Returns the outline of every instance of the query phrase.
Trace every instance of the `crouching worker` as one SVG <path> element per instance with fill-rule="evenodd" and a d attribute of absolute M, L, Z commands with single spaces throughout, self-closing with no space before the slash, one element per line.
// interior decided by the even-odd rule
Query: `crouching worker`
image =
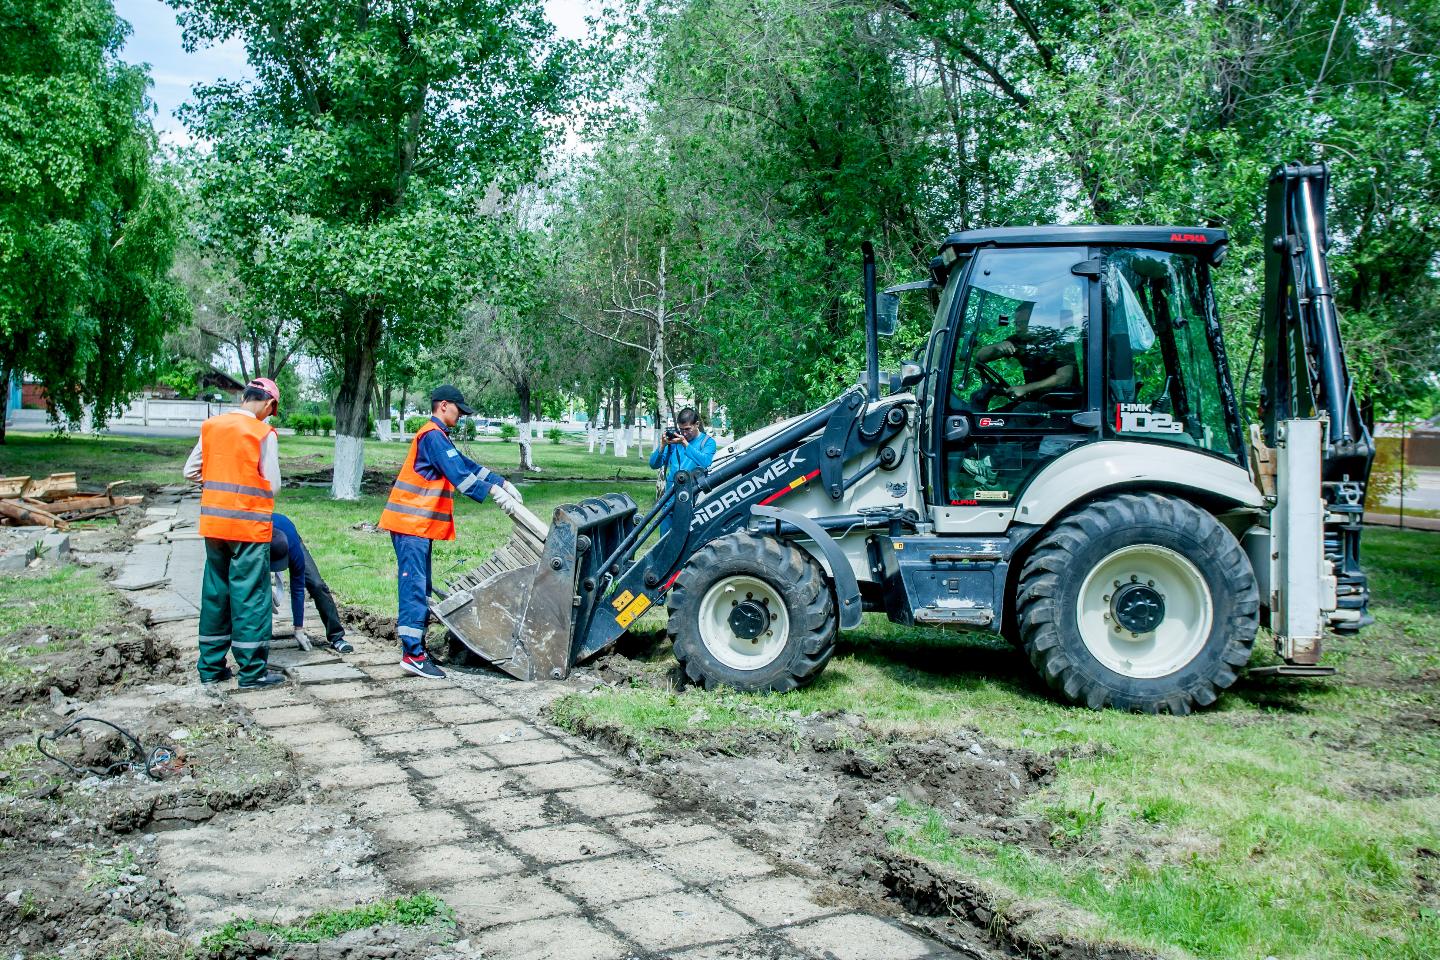
<path fill-rule="evenodd" d="M 200 438 L 186 463 L 185 476 L 202 483 L 199 532 L 204 538 L 206 555 L 200 612 L 198 673 L 203 684 L 220 683 L 233 675 L 226 663 L 226 655 L 233 652 L 241 688 L 265 687 L 286 682 L 282 673 L 268 671 L 268 656 L 272 632 L 269 557 L 274 496 L 280 487 L 277 434 L 264 420 L 278 411 L 279 390 L 271 380 L 259 378 L 246 385 L 239 409 L 209 418 L 201 425 Z"/>
<path fill-rule="evenodd" d="M 272 573 L 288 571 L 290 604 L 297 643 L 303 649 L 311 649 L 310 640 L 304 629 L 305 599 L 307 592 L 314 602 L 324 628 L 327 642 L 332 649 L 341 654 L 354 653 L 354 648 L 345 638 L 345 631 L 331 592 L 291 520 L 284 515 L 276 513 L 273 517 L 273 527 L 270 554 L 270 569 Z"/>
<path fill-rule="evenodd" d="M 429 611 L 428 598 L 432 590 L 431 565 L 433 541 L 454 539 L 453 496 L 456 490 L 481 503 L 488 496 L 511 518 L 522 501 L 519 491 L 503 477 L 461 455 L 450 439 L 449 432 L 461 416 L 474 414 L 457 388 L 443 384 L 432 393 L 432 417 L 415 434 L 378 526 L 391 532 L 398 568 L 398 633 L 402 648 L 402 667 L 422 677 L 443 678 L 445 673 L 428 657 L 424 642 Z"/>

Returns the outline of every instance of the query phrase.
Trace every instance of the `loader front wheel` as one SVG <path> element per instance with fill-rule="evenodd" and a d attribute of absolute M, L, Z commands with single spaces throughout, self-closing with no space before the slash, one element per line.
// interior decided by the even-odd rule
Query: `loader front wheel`
<path fill-rule="evenodd" d="M 1072 702 L 1089 706 L 1181 714 L 1212 704 L 1249 660 L 1258 624 L 1258 590 L 1250 562 L 1234 536 L 1210 514 L 1187 501 L 1156 494 L 1123 494 L 1092 503 L 1065 518 L 1041 541 L 1022 567 L 1016 604 L 1020 638 L 1027 655 L 1050 687 Z"/>
<path fill-rule="evenodd" d="M 724 686 L 743 691 L 787 691 L 812 682 L 832 655 L 837 635 L 837 619 L 833 593 L 819 564 L 796 545 L 776 538 L 739 532 L 715 539 L 696 553 L 678 576 L 668 596 L 669 632 L 676 656 L 689 679 L 708 688 Z"/>

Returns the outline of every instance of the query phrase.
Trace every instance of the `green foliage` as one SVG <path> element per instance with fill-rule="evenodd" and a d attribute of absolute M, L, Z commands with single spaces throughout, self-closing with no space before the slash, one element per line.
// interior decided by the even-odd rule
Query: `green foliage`
<path fill-rule="evenodd" d="M 285 424 L 295 430 L 297 434 L 302 435 L 314 432 L 315 428 L 316 417 L 310 414 L 297 412 L 289 415 L 285 418 Z"/>
<path fill-rule="evenodd" d="M 321 943 L 351 931 L 382 925 L 417 926 L 435 923 L 454 924 L 453 911 L 440 899 L 428 893 L 421 893 L 408 897 L 342 910 L 329 911 L 313 914 L 292 924 L 284 924 L 246 919 L 230 921 L 202 939 L 201 946 L 213 954 L 227 947 L 241 945 L 241 934 L 258 930 L 284 943 L 301 944 Z"/>
<path fill-rule="evenodd" d="M 378 359 L 415 351 L 451 322 L 463 304 L 506 270 L 502 224 L 479 213 L 490 190 L 507 193 L 536 174 L 558 110 L 573 96 L 574 44 L 557 40 L 538 0 L 498 5 L 480 0 L 426 0 L 400 5 L 255 0 L 239 3 L 167 0 L 178 12 L 190 49 L 239 36 L 258 78 L 246 83 L 223 81 L 199 89 L 186 118 L 194 135 L 212 146 L 193 160 L 209 243 L 235 263 L 244 291 L 241 312 L 294 316 L 302 336 L 337 373 L 336 429 L 345 436 L 360 435 Z"/>
<path fill-rule="evenodd" d="M 316 425 L 322 435 L 329 436 L 335 425 L 335 417 L 330 414 L 322 414 L 316 420 Z"/>
<path fill-rule="evenodd" d="M 20 370 L 44 384 L 54 414 L 78 420 L 85 405 L 93 403 L 99 423 L 123 408 L 163 358 L 163 333 L 188 318 L 188 307 L 177 285 L 167 278 L 176 242 L 177 191 L 155 164 L 156 141 L 149 122 L 145 70 L 118 60 L 127 28 L 106 0 L 0 0 L 0 191 L 0 384 Z"/>
<path fill-rule="evenodd" d="M 519 431 L 516 425 L 509 423 L 503 423 L 499 425 L 499 435 L 501 440 L 508 443 L 518 437 Z"/>
<path fill-rule="evenodd" d="M 564 431 L 558 427 L 551 427 L 544 431 L 545 437 L 549 440 L 551 444 L 560 444 L 564 437 Z"/>
<path fill-rule="evenodd" d="M 428 416 L 417 415 L 415 416 L 407 417 L 404 422 L 404 428 L 406 433 L 413 434 L 419 431 L 430 419 Z"/>
<path fill-rule="evenodd" d="M 476 425 L 474 420 L 470 418 L 466 418 L 460 422 L 459 427 L 460 438 L 467 441 L 472 441 L 476 439 L 477 433 Z"/>

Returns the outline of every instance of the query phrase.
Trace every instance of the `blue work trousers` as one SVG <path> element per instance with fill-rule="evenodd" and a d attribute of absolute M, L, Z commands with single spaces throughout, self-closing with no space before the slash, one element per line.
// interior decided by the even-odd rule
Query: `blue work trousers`
<path fill-rule="evenodd" d="M 432 589 L 431 564 L 433 541 L 428 538 L 392 532 L 392 542 L 396 554 L 398 571 L 398 609 L 397 632 L 405 655 L 417 657 L 425 655 L 424 640 L 429 611 L 428 598 Z"/>

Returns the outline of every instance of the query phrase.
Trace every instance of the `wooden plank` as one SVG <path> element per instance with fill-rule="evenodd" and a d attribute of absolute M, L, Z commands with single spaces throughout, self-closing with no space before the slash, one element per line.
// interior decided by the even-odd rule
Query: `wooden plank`
<path fill-rule="evenodd" d="M 58 493 L 75 493 L 78 489 L 75 472 L 53 473 L 47 477 L 41 478 L 32 477 L 21 492 L 21 497 L 36 498 Z"/>
<path fill-rule="evenodd" d="M 31 478 L 26 476 L 0 477 L 0 498 L 8 498 L 20 496 L 25 486 Z"/>
<path fill-rule="evenodd" d="M 21 525 L 41 525 L 65 531 L 69 529 L 69 524 L 60 518 L 55 516 L 42 508 L 28 506 L 15 499 L 0 499 L 0 513 L 16 521 Z"/>
<path fill-rule="evenodd" d="M 129 506 L 143 502 L 143 496 L 110 496 L 98 495 L 85 495 L 47 501 L 43 502 L 43 508 L 56 514 L 79 511 Z"/>

